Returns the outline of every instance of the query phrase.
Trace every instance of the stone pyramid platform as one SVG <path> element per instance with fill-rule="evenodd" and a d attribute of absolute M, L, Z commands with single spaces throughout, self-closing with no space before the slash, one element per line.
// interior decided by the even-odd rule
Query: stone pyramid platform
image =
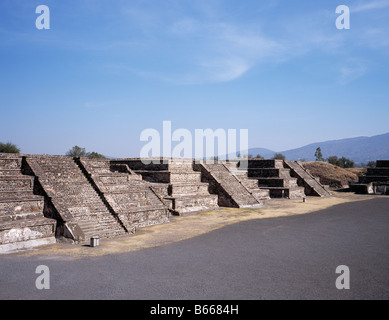
<path fill-rule="evenodd" d="M 384 194 L 389 195 L 389 160 L 377 160 L 375 168 L 368 168 L 365 176 L 359 177 L 358 183 L 350 184 L 350 190 L 359 194 Z"/>
<path fill-rule="evenodd" d="M 44 217 L 44 210 L 45 202 L 44 197 L 34 194 L 34 177 L 22 174 L 22 165 L 23 157 L 20 155 L 4 154 L 0 154 L 0 253 L 55 243 L 56 220 Z"/>
<path fill-rule="evenodd" d="M 58 218 L 58 230 L 59 236 L 70 238 L 77 242 L 89 241 L 92 236 L 98 236 L 102 238 L 110 238 L 126 234 L 126 230 L 120 222 L 118 218 L 112 214 L 94 189 L 73 158 L 64 156 L 29 156 L 26 160 L 28 166 L 31 171 L 37 178 L 43 193 L 46 197 L 52 206 L 52 210 Z"/>
<path fill-rule="evenodd" d="M 209 183 L 210 187 L 209 189 L 212 194 L 218 194 L 218 202 L 219 206 L 224 207 L 247 208 L 256 208 L 262 206 L 262 200 L 268 199 L 268 193 L 266 192 L 261 193 L 259 189 L 257 191 L 247 188 L 238 177 L 231 173 L 229 169 L 230 165 L 224 162 L 212 161 L 204 161 L 194 164 L 195 170 L 196 170 L 202 173 L 202 181 Z M 259 193 L 263 194 L 260 197 Z"/>
<path fill-rule="evenodd" d="M 152 188 L 164 201 L 167 205 L 175 214 L 180 215 L 187 214 L 193 212 L 216 209 L 218 208 L 218 195 L 210 194 L 208 190 L 208 184 L 201 182 L 201 173 L 194 171 L 192 160 L 172 159 L 149 159 L 150 164 L 146 164 L 140 159 L 120 159 L 111 161 L 112 164 L 125 164 L 136 173 L 141 175 L 143 179 L 151 183 Z"/>
<path fill-rule="evenodd" d="M 147 226 L 169 222 L 169 211 L 162 199 L 158 197 L 152 189 L 150 183 L 142 180 L 142 176 L 135 173 L 126 164 L 110 164 L 110 160 L 100 160 L 79 158 L 80 166 L 91 180 L 100 196 L 107 205 L 118 217 L 128 232 L 135 232 L 135 229 Z"/>
<path fill-rule="evenodd" d="M 297 185 L 297 178 L 291 177 L 291 171 L 289 168 L 285 168 L 283 160 L 266 160 L 248 159 L 250 160 L 236 161 L 237 162 L 232 161 L 228 164 L 230 170 L 248 189 L 252 190 L 253 195 L 256 195 L 259 199 L 268 197 L 273 198 L 278 198 L 299 199 L 305 197 L 304 188 Z"/>

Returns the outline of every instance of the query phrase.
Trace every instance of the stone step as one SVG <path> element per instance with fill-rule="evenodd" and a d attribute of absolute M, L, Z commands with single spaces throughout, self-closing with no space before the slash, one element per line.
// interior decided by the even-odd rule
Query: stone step
<path fill-rule="evenodd" d="M 126 183 L 128 184 L 109 184 L 97 183 L 98 186 L 102 193 L 130 193 L 145 192 L 143 191 L 150 189 L 143 183 L 137 182 L 133 184 Z"/>
<path fill-rule="evenodd" d="M 42 212 L 44 207 L 44 198 L 40 196 L 33 195 L 32 193 L 27 196 L 26 194 L 20 195 L 8 193 L 5 195 L 0 192 L 0 217 L 12 217 L 12 219 L 24 219 L 30 217 L 43 216 Z"/>
<path fill-rule="evenodd" d="M 201 173 L 192 171 L 190 172 L 184 172 L 180 173 L 167 171 L 134 171 L 138 174 L 142 174 L 143 180 L 150 182 L 169 183 L 175 184 L 173 183 L 181 183 L 190 182 L 197 183 L 201 182 Z"/>
<path fill-rule="evenodd" d="M 369 176 L 384 176 L 389 177 L 389 168 L 368 168 L 367 171 L 366 175 Z"/>
<path fill-rule="evenodd" d="M 389 185 L 389 176 L 362 176 L 359 178 L 359 182 L 362 184 L 365 184 L 373 182 L 386 183 L 388 183 Z"/>
<path fill-rule="evenodd" d="M 141 208 L 142 210 L 132 212 L 124 213 L 119 215 L 120 219 L 124 222 L 126 226 L 129 226 L 129 228 L 141 228 L 153 225 L 165 223 L 169 223 L 169 214 L 166 208 L 160 209 L 152 207 L 147 208 Z"/>
<path fill-rule="evenodd" d="M 81 158 L 81 162 L 86 166 L 89 168 L 110 168 L 110 161 L 108 160 L 94 160 Z"/>
<path fill-rule="evenodd" d="M 258 181 L 258 185 L 261 187 L 283 187 L 287 188 L 296 187 L 297 185 L 297 179 L 295 178 L 287 178 L 289 179 L 283 178 L 259 178 Z"/>
<path fill-rule="evenodd" d="M 94 168 L 86 167 L 88 172 L 94 175 L 110 175 L 112 172 L 109 167 L 98 167 Z M 121 174 L 119 173 L 115 173 L 119 175 Z"/>
<path fill-rule="evenodd" d="M 104 184 L 109 184 L 113 185 L 120 184 L 129 184 L 127 183 L 134 181 L 130 178 L 130 175 L 121 174 L 115 173 L 111 173 L 113 174 L 105 175 L 99 175 L 97 179 L 98 179 L 98 181 Z"/>
<path fill-rule="evenodd" d="M 270 190 L 268 189 L 261 189 L 257 188 L 259 189 L 251 189 L 250 191 L 253 196 L 259 201 L 265 200 L 269 200 L 270 198 Z"/>
<path fill-rule="evenodd" d="M 0 225 L 0 252 L 14 251 L 16 248 L 23 249 L 36 247 L 45 244 L 53 244 L 56 242 L 54 237 L 55 233 L 56 221 L 54 220 L 41 217 L 37 218 L 3 222 Z"/>
<path fill-rule="evenodd" d="M 181 214 L 191 212 L 201 211 L 208 210 L 212 210 L 218 208 L 218 199 L 217 195 L 208 195 L 203 197 L 191 196 L 187 196 L 175 197 L 173 200 L 173 209 Z"/>
<path fill-rule="evenodd" d="M 19 169 L 0 169 L 0 176 L 18 176 L 22 175 L 21 170 Z"/>
<path fill-rule="evenodd" d="M 192 161 L 186 162 L 178 162 L 170 161 L 168 165 L 168 169 L 167 170 L 172 172 L 175 171 L 181 171 L 185 172 L 192 171 L 193 169 L 193 163 Z"/>
<path fill-rule="evenodd" d="M 0 176 L 0 192 L 2 191 L 17 190 L 32 190 L 34 185 L 34 178 L 35 177 L 19 175 L 21 176 Z"/>
<path fill-rule="evenodd" d="M 121 195 L 106 194 L 105 197 L 108 202 L 112 208 L 116 211 L 121 211 L 122 209 L 129 210 L 134 207 L 140 207 L 147 206 L 158 205 L 162 202 L 156 197 L 143 199 L 131 199 L 127 197 L 124 197 Z"/>
<path fill-rule="evenodd" d="M 277 168 L 282 169 L 284 168 L 283 161 L 284 160 L 257 160 L 252 159 L 248 160 L 248 169 L 259 168 Z"/>
<path fill-rule="evenodd" d="M 20 170 L 21 168 L 22 160 L 21 156 L 19 159 L 18 157 L 12 158 L 6 158 L 0 157 L 0 169 L 5 169 L 3 170 L 12 169 L 16 169 Z"/>
<path fill-rule="evenodd" d="M 170 184 L 168 188 L 168 194 L 173 197 L 177 196 L 188 195 L 197 195 L 199 196 L 204 195 L 208 195 L 209 193 L 208 188 L 208 184 L 206 183 L 178 183 L 176 184 Z"/>
<path fill-rule="evenodd" d="M 280 168 L 249 168 L 248 171 L 248 177 L 270 178 L 272 177 L 279 178 L 290 178 L 290 169 Z"/>
<path fill-rule="evenodd" d="M 281 198 L 296 199 L 300 199 L 305 197 L 304 188 L 302 187 L 287 188 L 277 187 L 268 187 L 269 193 L 271 198 Z"/>

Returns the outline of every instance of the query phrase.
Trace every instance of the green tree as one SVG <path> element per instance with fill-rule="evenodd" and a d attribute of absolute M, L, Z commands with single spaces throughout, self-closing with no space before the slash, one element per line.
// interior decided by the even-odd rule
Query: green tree
<path fill-rule="evenodd" d="M 284 155 L 280 153 L 276 153 L 272 159 L 281 160 L 286 160 L 286 159 L 285 155 Z"/>
<path fill-rule="evenodd" d="M 338 166 L 344 168 L 355 168 L 356 166 L 355 162 L 347 158 L 343 157 L 338 160 Z"/>
<path fill-rule="evenodd" d="M 11 143 L 1 143 L 0 141 L 0 153 L 20 153 L 20 149 L 15 145 Z"/>
<path fill-rule="evenodd" d="M 104 159 L 106 158 L 102 155 L 96 152 L 90 152 L 92 153 L 87 153 L 87 157 L 91 159 Z"/>
<path fill-rule="evenodd" d="M 327 159 L 328 163 L 329 163 L 333 165 L 337 165 L 338 161 L 338 157 L 336 156 L 331 156 Z"/>
<path fill-rule="evenodd" d="M 85 148 L 82 148 L 76 145 L 66 153 L 67 156 L 74 157 L 87 157 L 91 159 L 104 159 L 106 158 L 102 155 L 96 152 L 87 152 Z"/>
<path fill-rule="evenodd" d="M 335 165 L 342 168 L 355 168 L 356 166 L 355 162 L 345 157 L 339 158 L 336 156 L 332 156 L 327 159 L 328 163 Z"/>
<path fill-rule="evenodd" d="M 255 159 L 264 160 L 264 156 L 263 158 L 260 154 L 257 154 L 255 158 Z"/>
<path fill-rule="evenodd" d="M 324 161 L 323 155 L 321 151 L 321 149 L 319 146 L 316 150 L 315 155 L 316 161 Z"/>
<path fill-rule="evenodd" d="M 376 161 L 370 161 L 367 163 L 367 167 L 370 168 L 375 168 L 376 166 Z"/>
<path fill-rule="evenodd" d="M 86 157 L 88 155 L 85 148 L 82 148 L 76 145 L 66 153 L 67 156 L 76 157 Z"/>

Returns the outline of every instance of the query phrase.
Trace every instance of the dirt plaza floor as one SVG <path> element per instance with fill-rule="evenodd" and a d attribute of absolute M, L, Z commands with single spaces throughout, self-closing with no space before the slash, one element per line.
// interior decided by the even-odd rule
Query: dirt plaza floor
<path fill-rule="evenodd" d="M 255 299 L 389 299 L 389 197 L 338 193 L 332 198 L 308 197 L 305 203 L 301 200 L 272 200 L 265 203 L 264 207 L 256 209 L 222 209 L 181 217 L 174 217 L 170 223 L 144 228 L 134 235 L 110 240 L 100 240 L 100 246 L 95 248 L 84 245 L 60 243 L 37 249 L 0 256 L 0 299 Z M 351 279 L 351 290 L 340 290 L 335 287 L 336 269 L 340 264 L 350 267 Z M 37 290 L 35 283 L 37 276 L 35 270 L 38 265 L 47 265 L 50 270 L 50 290 Z"/>

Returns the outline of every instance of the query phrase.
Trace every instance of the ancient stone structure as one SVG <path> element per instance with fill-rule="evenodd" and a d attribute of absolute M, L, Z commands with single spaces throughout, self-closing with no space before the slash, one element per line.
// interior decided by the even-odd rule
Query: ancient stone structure
<path fill-rule="evenodd" d="M 266 194 L 270 196 L 270 198 L 280 198 L 297 199 L 305 197 L 304 188 L 297 185 L 297 178 L 291 177 L 291 168 L 286 168 L 283 160 L 263 160 L 251 159 L 246 160 L 247 166 L 242 169 L 241 162 L 230 162 L 230 169 L 242 182 L 248 189 L 253 190 L 253 195 L 255 190 L 260 190 L 262 193 L 257 193 L 257 197 L 264 198 Z"/>
<path fill-rule="evenodd" d="M 215 161 L 204 161 L 194 164 L 194 169 L 202 173 L 202 181 L 208 183 L 210 193 L 218 195 L 218 203 L 220 207 L 251 208 L 259 207 L 263 204 L 261 200 L 268 199 L 268 192 L 264 192 L 260 196 L 252 189 L 247 188 L 238 177 L 229 170 L 229 164 Z"/>
<path fill-rule="evenodd" d="M 88 241 L 93 236 L 98 236 L 108 238 L 125 234 L 125 230 L 117 217 L 112 214 L 92 186 L 76 163 L 73 158 L 64 156 L 39 156 L 35 157 L 27 157 L 26 162 L 32 173 L 36 176 L 44 194 L 52 205 L 52 214 L 58 218 L 58 235 L 70 238 L 78 242 Z"/>
<path fill-rule="evenodd" d="M 139 159 L 96 160 L 63 156 L 19 155 L 10 155 L 0 154 L 0 251 L 56 242 L 54 236 L 69 238 L 76 242 L 88 242 L 93 237 L 110 238 L 136 232 L 137 228 L 169 222 L 169 214 L 180 215 L 222 207 L 249 208 L 260 207 L 265 199 L 282 198 L 297 199 L 305 196 L 304 191 L 310 195 L 327 196 L 325 188 L 297 163 L 278 160 L 258 160 L 218 162 L 205 161 L 198 163 L 193 160 L 171 159 L 154 159 L 148 163 Z M 375 185 L 388 183 L 389 163 L 380 161 L 377 169 L 370 169 L 363 182 L 373 180 Z"/>
<path fill-rule="evenodd" d="M 78 159 L 81 167 L 100 196 L 114 214 L 117 215 L 127 231 L 134 232 L 136 228 L 143 227 L 151 225 L 164 223 L 169 221 L 169 210 L 162 200 L 152 189 L 150 183 L 142 180 L 142 176 L 136 174 L 125 164 L 110 164 L 110 160 L 93 160 L 85 158 Z"/>
<path fill-rule="evenodd" d="M 173 159 L 158 159 L 146 164 L 141 159 L 120 159 L 118 160 L 112 160 L 111 163 L 116 164 L 125 164 L 136 173 L 142 175 L 143 179 L 151 183 L 153 189 L 164 201 L 175 214 L 181 215 L 198 211 L 210 210 L 218 208 L 218 199 L 217 195 L 210 194 L 208 190 L 208 184 L 201 182 L 201 173 L 193 170 L 193 160 Z"/>
<path fill-rule="evenodd" d="M 365 176 L 359 177 L 359 182 L 354 184 L 350 184 L 350 190 L 357 193 L 362 194 L 385 194 L 389 195 L 389 160 L 378 160 L 376 163 L 376 168 L 368 168 Z"/>
<path fill-rule="evenodd" d="M 233 175 L 250 193 L 257 201 L 262 202 L 270 199 L 270 190 L 266 188 L 259 188 L 257 179 L 248 176 L 247 165 L 247 160 L 243 161 L 245 162 L 239 161 L 229 161 L 224 164 L 229 171 L 231 175 Z"/>
<path fill-rule="evenodd" d="M 51 244 L 56 242 L 55 236 L 56 220 L 45 218 L 43 212 L 45 204 L 45 200 L 43 196 L 34 195 L 34 177 L 22 174 L 22 156 L 18 155 L 0 154 L 0 253 L 14 250 L 34 247 L 47 244 Z"/>
<path fill-rule="evenodd" d="M 299 161 L 285 161 L 284 163 L 286 168 L 289 168 L 291 171 L 291 176 L 297 178 L 297 184 L 304 187 L 304 191 L 306 195 L 313 196 L 328 197 L 332 196 L 330 191 L 328 187 L 324 186 L 320 183 L 320 179 L 315 177 L 307 170 L 304 167 Z"/>

